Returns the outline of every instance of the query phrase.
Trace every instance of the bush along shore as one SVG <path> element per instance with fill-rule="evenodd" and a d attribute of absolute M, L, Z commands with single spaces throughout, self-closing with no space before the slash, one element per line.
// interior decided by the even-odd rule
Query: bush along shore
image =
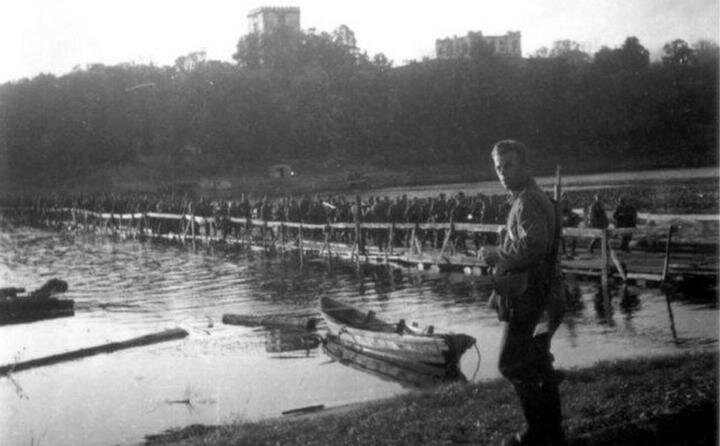
<path fill-rule="evenodd" d="M 523 426 L 523 417 L 513 389 L 506 380 L 498 380 L 469 384 L 452 384 L 427 392 L 416 392 L 385 400 L 292 418 L 281 418 L 255 422 L 240 422 L 219 426 L 195 425 L 146 437 L 148 444 L 219 445 L 231 444 L 274 445 L 473 444 L 477 445 L 498 444 L 502 438 Z M 561 385 L 565 427 L 569 445 L 696 445 L 717 444 L 718 410 L 718 354 L 715 350 L 667 356 L 602 362 L 587 368 L 567 370 L 565 379 Z"/>

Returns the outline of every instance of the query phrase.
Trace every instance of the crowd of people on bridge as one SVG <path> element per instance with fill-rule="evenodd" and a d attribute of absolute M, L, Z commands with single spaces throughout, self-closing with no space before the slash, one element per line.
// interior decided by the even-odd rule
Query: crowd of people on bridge
<path fill-rule="evenodd" d="M 69 208 L 102 213 L 123 214 L 146 213 L 150 212 L 214 217 L 221 222 L 227 222 L 229 217 L 312 224 L 345 223 L 464 223 L 503 224 L 508 211 L 508 202 L 505 196 L 477 194 L 469 196 L 460 191 L 448 196 L 444 192 L 432 197 L 408 197 L 407 193 L 393 197 L 381 196 L 312 195 L 307 194 L 297 197 L 253 197 L 243 194 L 237 199 L 198 197 L 184 195 L 136 192 L 68 195 L 54 194 L 30 196 L 7 195 L 0 198 L 0 205 L 7 209 L 17 208 L 32 209 L 35 217 L 46 219 L 48 209 Z M 595 194 L 583 217 L 576 212 L 579 203 L 564 193 L 559 204 L 564 226 L 575 227 L 581 223 L 590 228 L 605 228 L 609 225 L 604 204 L 599 194 Z M 624 196 L 620 196 L 615 213 L 616 227 L 635 227 L 637 213 Z M 446 233 L 440 230 L 430 233 L 416 232 L 419 242 L 440 246 Z M 381 248 L 388 245 L 387 237 L 369 229 L 365 235 Z M 472 238 L 476 245 L 494 241 L 493 236 L 477 236 Z M 466 238 L 453 235 L 453 246 L 465 248 Z M 630 234 L 625 234 L 622 240 L 622 250 L 629 250 Z M 400 236 L 396 243 L 408 243 L 407 237 Z M 592 253 L 597 241 L 591 241 L 589 248 Z M 574 254 L 576 243 L 573 239 L 571 248 Z M 563 253 L 567 251 L 563 243 Z"/>
<path fill-rule="evenodd" d="M 473 196 L 466 196 L 462 191 L 451 196 L 441 193 L 437 196 L 429 198 L 409 197 L 405 194 L 397 196 L 392 199 L 388 196 L 347 197 L 343 195 L 304 195 L 300 197 L 262 198 L 251 198 L 243 193 L 239 199 L 229 199 L 200 197 L 196 199 L 187 196 L 164 195 L 145 193 L 127 193 L 69 196 L 56 194 L 28 197 L 6 196 L 0 200 L 5 207 L 29 207 L 37 210 L 63 208 L 81 209 L 95 212 L 120 214 L 153 212 L 179 214 L 191 214 L 199 216 L 225 216 L 266 220 L 320 224 L 339 222 L 375 222 L 420 223 L 437 222 L 502 223 L 506 205 L 504 198 L 484 195 L 479 193 Z"/>

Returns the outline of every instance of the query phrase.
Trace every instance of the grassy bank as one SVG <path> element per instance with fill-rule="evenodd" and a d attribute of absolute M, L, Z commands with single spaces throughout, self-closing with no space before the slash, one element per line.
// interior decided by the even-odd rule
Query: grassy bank
<path fill-rule="evenodd" d="M 193 426 L 147 438 L 150 444 L 224 445 L 229 444 L 365 445 L 374 444 L 493 444 L 522 426 L 523 418 L 512 387 L 503 379 L 477 384 L 454 384 L 425 393 L 414 393 L 341 411 L 334 411 L 298 418 L 277 419 L 253 423 L 240 422 L 221 426 Z M 571 444 L 716 444 L 717 412 L 718 352 L 701 352 L 672 356 L 605 362 L 589 368 L 570 370 L 561 386 L 566 430 Z"/>

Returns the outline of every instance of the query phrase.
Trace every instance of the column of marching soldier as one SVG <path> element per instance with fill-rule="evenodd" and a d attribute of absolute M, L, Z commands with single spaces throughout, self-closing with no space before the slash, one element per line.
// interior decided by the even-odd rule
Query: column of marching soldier
<path fill-rule="evenodd" d="M 433 197 L 409 197 L 405 194 L 391 198 L 387 196 L 347 197 L 342 194 L 271 198 L 265 197 L 252 198 L 244 193 L 237 199 L 180 196 L 171 194 L 126 192 L 122 193 L 84 194 L 75 195 L 55 194 L 26 196 L 8 195 L 0 197 L 0 205 L 6 214 L 14 209 L 32 210 L 24 215 L 29 223 L 71 220 L 71 216 L 49 212 L 54 209 L 78 209 L 99 213 L 125 214 L 153 212 L 171 214 L 184 214 L 216 218 L 224 235 L 237 233 L 228 223 L 230 217 L 245 219 L 313 224 L 344 223 L 468 223 L 503 224 L 508 211 L 508 202 L 505 196 L 489 196 L 479 193 L 471 196 L 460 192 L 447 196 L 443 192 Z M 393 246 L 408 245 L 410 231 L 396 230 L 394 240 L 388 240 L 388 232 L 380 229 L 364 229 L 362 240 L 381 249 Z M 416 238 L 421 245 L 441 247 L 446 231 L 439 230 L 416 231 Z M 584 219 L 571 211 L 573 207 L 565 194 L 561 203 L 564 226 L 575 226 Z M 477 248 L 483 244 L 496 242 L 492 234 L 473 234 L 470 239 Z M 465 236 L 453 233 L 450 239 L 456 249 L 464 250 L 468 240 Z M 342 230 L 333 234 L 334 241 L 352 243 L 352 231 Z M 177 228 L 166 223 L 159 223 L 152 229 L 161 233 Z M 627 206 L 624 199 L 619 198 L 623 206 Z"/>

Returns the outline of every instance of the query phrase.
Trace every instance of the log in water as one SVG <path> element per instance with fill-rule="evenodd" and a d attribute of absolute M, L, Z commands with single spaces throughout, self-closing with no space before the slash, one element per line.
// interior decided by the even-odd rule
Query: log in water
<path fill-rule="evenodd" d="M 261 315 L 223 314 L 222 323 L 229 325 L 237 325 L 249 327 L 255 327 L 262 326 L 268 328 L 290 328 L 310 330 L 314 330 L 322 321 L 320 314 L 316 312 L 312 313 L 304 312 L 306 313 L 292 313 L 269 315 Z"/>
<path fill-rule="evenodd" d="M 123 341 L 109 343 L 40 358 L 6 365 L 0 367 L 0 375 L 5 375 L 9 373 L 58 363 L 77 359 L 102 353 L 109 353 L 124 349 L 184 338 L 189 333 L 180 327 L 156 333 L 142 336 Z"/>

